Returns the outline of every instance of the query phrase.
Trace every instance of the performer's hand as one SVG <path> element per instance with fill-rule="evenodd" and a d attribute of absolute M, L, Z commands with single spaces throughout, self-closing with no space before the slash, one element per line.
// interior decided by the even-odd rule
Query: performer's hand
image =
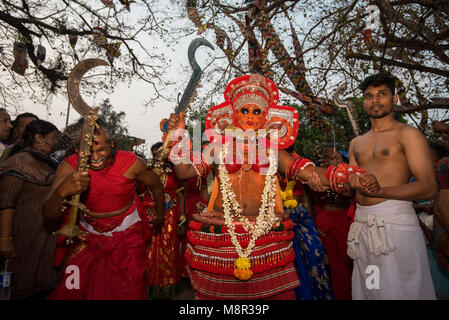
<path fill-rule="evenodd" d="M 9 258 L 14 258 L 16 255 L 15 249 L 13 244 L 12 240 L 0 240 L 0 256 L 3 256 Z"/>
<path fill-rule="evenodd" d="M 364 189 L 366 194 L 373 195 L 378 192 L 379 192 L 380 188 L 380 186 L 376 178 L 373 174 L 361 174 L 360 176 L 360 180 Z"/>
<path fill-rule="evenodd" d="M 319 192 L 323 192 L 329 189 L 329 187 L 323 185 L 318 175 L 315 171 L 314 171 L 309 174 L 307 181 L 308 186 L 314 191 Z"/>
<path fill-rule="evenodd" d="M 380 186 L 376 178 L 373 174 L 367 174 L 358 173 L 350 175 L 349 180 L 349 181 L 351 188 L 355 189 L 360 192 L 367 195 L 374 196 L 380 190 Z"/>
<path fill-rule="evenodd" d="M 360 173 L 354 173 L 356 174 L 351 174 L 349 177 L 349 184 L 351 188 L 356 190 L 360 192 L 363 192 L 363 188 L 362 183 L 360 179 Z"/>
<path fill-rule="evenodd" d="M 170 117 L 167 124 L 167 129 L 168 131 L 178 129 L 185 129 L 185 122 L 184 115 L 182 112 L 178 115 L 173 113 L 170 114 Z"/>
<path fill-rule="evenodd" d="M 90 178 L 87 172 L 81 172 L 75 171 L 70 175 L 68 175 L 58 188 L 59 190 L 59 195 L 63 198 L 73 195 L 78 194 L 88 189 Z"/>

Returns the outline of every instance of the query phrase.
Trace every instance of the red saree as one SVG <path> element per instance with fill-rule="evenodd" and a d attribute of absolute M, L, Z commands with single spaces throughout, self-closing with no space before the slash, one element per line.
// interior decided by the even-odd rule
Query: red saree
<path fill-rule="evenodd" d="M 177 179 L 174 173 L 171 172 L 166 174 L 160 174 L 161 180 L 164 186 L 165 194 L 165 204 L 166 206 L 164 223 L 159 231 L 152 234 L 151 238 L 146 250 L 148 268 L 147 273 L 148 297 L 155 299 L 168 299 L 174 296 L 179 290 L 182 284 L 181 280 L 182 274 L 182 261 L 180 253 L 180 245 L 178 233 L 179 205 L 176 194 L 176 190 L 182 186 L 181 181 Z M 154 204 L 148 191 L 144 193 L 143 204 L 147 211 L 147 215 L 151 214 Z"/>
<path fill-rule="evenodd" d="M 91 178 L 89 190 L 81 195 L 81 202 L 94 212 L 108 212 L 117 210 L 124 207 L 132 202 L 128 210 L 121 215 L 113 217 L 95 218 L 86 215 L 80 216 L 80 229 L 86 233 L 78 236 L 66 252 L 65 240 L 61 236 L 55 262 L 59 263 L 65 253 L 64 275 L 57 289 L 48 298 L 53 300 L 78 299 L 101 300 L 133 300 L 146 298 L 145 285 L 145 244 L 150 232 L 148 226 L 142 223 L 143 217 L 143 208 L 134 190 L 135 181 L 122 176 L 126 171 L 136 161 L 136 156 L 128 152 L 118 151 L 113 163 L 109 163 L 105 169 L 98 171 L 89 170 L 89 174 Z M 64 160 L 76 169 L 77 155 L 73 155 Z"/>
<path fill-rule="evenodd" d="M 351 281 L 352 269 L 351 260 L 347 255 L 347 240 L 351 219 L 348 215 L 348 209 L 344 209 L 336 211 L 324 211 L 318 204 L 315 208 L 315 223 L 318 229 L 325 234 L 320 236 L 321 241 L 328 254 L 331 276 L 332 289 L 337 300 L 351 300 Z"/>

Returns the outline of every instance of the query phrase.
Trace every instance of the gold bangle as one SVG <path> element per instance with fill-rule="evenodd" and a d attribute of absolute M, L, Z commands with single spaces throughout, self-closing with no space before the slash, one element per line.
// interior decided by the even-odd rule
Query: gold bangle
<path fill-rule="evenodd" d="M 0 240 L 2 240 L 9 241 L 7 240 L 12 241 L 12 236 L 6 236 L 4 237 L 0 237 Z"/>

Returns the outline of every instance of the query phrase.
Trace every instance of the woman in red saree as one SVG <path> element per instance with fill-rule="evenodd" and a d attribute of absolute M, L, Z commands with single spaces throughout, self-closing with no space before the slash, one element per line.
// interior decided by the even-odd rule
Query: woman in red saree
<path fill-rule="evenodd" d="M 175 173 L 173 172 L 171 163 L 154 158 L 149 161 L 149 165 L 158 175 L 164 187 L 165 195 L 165 217 L 164 222 L 160 230 L 153 233 L 147 246 L 147 273 L 148 297 L 152 299 L 170 299 L 179 292 L 182 287 L 182 270 L 183 262 L 180 251 L 180 242 L 178 225 L 184 215 L 181 209 L 183 206 L 183 197 L 181 192 L 183 184 L 182 180 L 177 179 Z M 145 190 L 141 195 L 146 212 L 149 217 L 153 216 L 154 204 L 150 190 Z M 156 155 L 155 151 L 163 144 L 158 143 L 152 146 L 153 155 Z"/>

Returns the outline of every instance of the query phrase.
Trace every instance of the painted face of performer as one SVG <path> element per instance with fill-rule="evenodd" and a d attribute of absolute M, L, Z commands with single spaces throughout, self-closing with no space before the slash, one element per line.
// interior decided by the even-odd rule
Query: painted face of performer
<path fill-rule="evenodd" d="M 263 125 L 264 117 L 262 109 L 256 104 L 246 104 L 239 109 L 237 115 L 237 121 L 239 126 L 244 130 L 252 129 L 257 130 Z"/>
<path fill-rule="evenodd" d="M 108 161 L 111 156 L 113 147 L 115 146 L 115 141 L 109 140 L 105 131 L 100 128 L 98 130 L 98 134 L 94 137 L 92 147 L 92 151 L 90 159 L 90 169 L 97 171 L 101 170 L 106 167 Z"/>
<path fill-rule="evenodd" d="M 396 104 L 398 99 L 396 95 L 393 95 L 387 85 L 382 84 L 382 85 L 376 87 L 374 86 L 369 86 L 364 92 L 364 108 L 370 117 L 375 119 L 379 119 L 392 114 L 394 104 Z"/>

